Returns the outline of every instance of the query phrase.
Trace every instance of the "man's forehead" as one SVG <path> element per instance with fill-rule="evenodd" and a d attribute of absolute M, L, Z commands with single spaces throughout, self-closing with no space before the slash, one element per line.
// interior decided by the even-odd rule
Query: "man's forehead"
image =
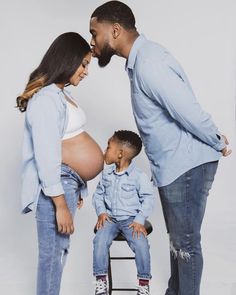
<path fill-rule="evenodd" d="M 97 18 L 98 17 L 94 17 L 90 19 L 90 31 L 94 31 L 93 30 L 95 31 L 99 29 L 102 29 L 107 27 L 112 26 L 112 23 L 111 23 L 107 21 L 99 21 L 98 23 Z"/>

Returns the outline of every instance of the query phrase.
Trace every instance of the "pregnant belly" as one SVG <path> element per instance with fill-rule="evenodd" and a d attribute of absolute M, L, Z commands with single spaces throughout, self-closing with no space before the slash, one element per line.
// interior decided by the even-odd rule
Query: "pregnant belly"
<path fill-rule="evenodd" d="M 68 139 L 62 141 L 62 162 L 66 164 L 78 173 L 83 180 L 87 181 L 95 177 L 102 171 L 104 162 L 102 150 L 93 138 L 89 136 L 89 134 L 85 132 L 82 133 L 72 138 Z"/>

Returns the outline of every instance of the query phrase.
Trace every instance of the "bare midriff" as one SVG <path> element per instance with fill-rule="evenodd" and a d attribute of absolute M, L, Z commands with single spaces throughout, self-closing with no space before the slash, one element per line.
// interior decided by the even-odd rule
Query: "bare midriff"
<path fill-rule="evenodd" d="M 83 132 L 73 137 L 62 141 L 62 162 L 70 167 L 78 173 L 83 180 L 87 181 L 95 177 L 102 171 L 104 162 L 103 154 L 101 149 L 94 139 L 86 132 Z"/>

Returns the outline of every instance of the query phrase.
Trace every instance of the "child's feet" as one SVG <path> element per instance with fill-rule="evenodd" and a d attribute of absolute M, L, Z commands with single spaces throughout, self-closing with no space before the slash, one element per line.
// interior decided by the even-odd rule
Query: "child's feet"
<path fill-rule="evenodd" d="M 96 281 L 96 284 L 95 295 L 105 295 L 109 294 L 107 292 L 107 282 L 106 280 L 102 280 L 100 279 Z M 144 292 L 143 294 L 145 294 Z M 149 294 L 148 292 L 147 294 Z"/>
<path fill-rule="evenodd" d="M 149 285 L 140 286 L 139 284 L 138 289 L 137 295 L 150 295 L 149 290 Z"/>

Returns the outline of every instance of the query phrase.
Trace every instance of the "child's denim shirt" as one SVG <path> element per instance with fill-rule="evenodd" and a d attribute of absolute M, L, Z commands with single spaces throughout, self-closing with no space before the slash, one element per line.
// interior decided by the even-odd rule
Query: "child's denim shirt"
<path fill-rule="evenodd" d="M 99 183 L 93 196 L 93 204 L 96 210 L 98 216 L 103 213 L 106 213 L 110 216 L 118 220 L 123 220 L 133 216 L 135 217 L 134 221 L 139 223 L 144 224 L 145 220 L 152 212 L 154 203 L 153 186 L 147 175 L 135 166 L 132 162 L 123 174 L 117 174 L 115 165 L 108 166 L 103 172 Z"/>
<path fill-rule="evenodd" d="M 55 196 L 64 194 L 64 192 L 61 181 L 61 165 L 62 161 L 61 156 L 61 142 L 64 134 L 68 119 L 67 114 L 67 110 L 65 98 L 63 91 L 69 95 L 67 91 L 59 89 L 55 84 L 51 84 L 51 85 L 44 87 L 29 100 L 26 112 L 23 145 L 23 156 L 22 179 L 22 190 L 21 194 L 22 206 L 22 212 L 25 213 L 36 209 L 39 194 L 42 189 L 46 196 Z M 81 195 L 86 196 L 86 186 L 85 184 L 83 194 Z"/>

